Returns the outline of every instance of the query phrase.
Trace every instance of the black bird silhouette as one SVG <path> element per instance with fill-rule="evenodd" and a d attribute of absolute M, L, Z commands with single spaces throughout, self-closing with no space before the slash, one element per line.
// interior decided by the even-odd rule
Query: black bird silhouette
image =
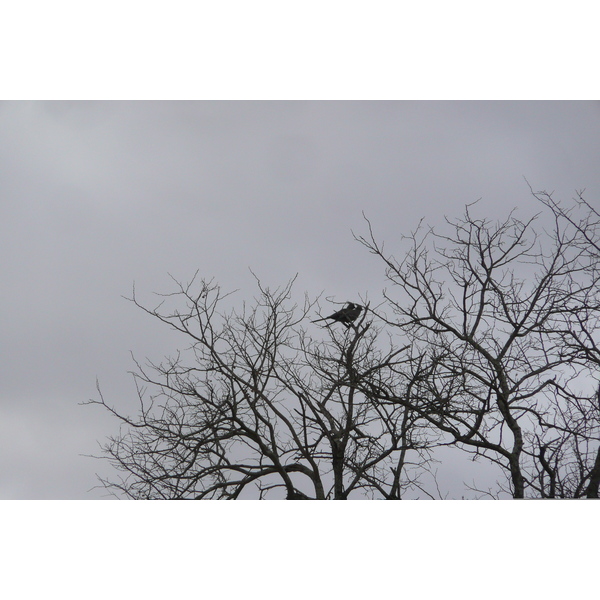
<path fill-rule="evenodd" d="M 326 317 L 312 321 L 313 323 L 330 319 L 336 322 L 340 322 L 347 327 L 349 327 L 351 323 L 357 319 L 363 307 L 357 304 L 350 302 L 348 302 L 347 306 L 340 310 Z"/>

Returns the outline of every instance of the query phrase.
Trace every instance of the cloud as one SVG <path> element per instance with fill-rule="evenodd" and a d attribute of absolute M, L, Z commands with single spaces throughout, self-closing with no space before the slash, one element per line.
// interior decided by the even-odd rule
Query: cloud
<path fill-rule="evenodd" d="M 11 102 L 0 105 L 1 216 L 0 227 L 2 294 L 3 381 L 0 402 L 3 432 L 0 451 L 7 470 L 1 497 L 28 498 L 68 497 L 86 498 L 98 464 L 78 456 L 114 431 L 112 421 L 77 403 L 93 395 L 97 375 L 115 404 L 132 402 L 133 387 L 125 372 L 132 367 L 129 352 L 158 359 L 176 347 L 177 339 L 120 297 L 129 294 L 134 279 L 141 294 L 170 290 L 168 273 L 185 280 L 199 268 L 201 276 L 215 276 L 226 289 L 240 289 L 240 298 L 250 298 L 255 291 L 250 267 L 272 286 L 282 285 L 298 271 L 298 291 L 332 296 L 341 301 L 367 293 L 376 296 L 384 284 L 381 267 L 352 239 L 351 232 L 366 233 L 362 210 L 371 219 L 377 234 L 392 250 L 402 233 L 414 228 L 423 215 L 436 224 L 461 212 L 463 205 L 480 197 L 486 216 L 503 215 L 515 204 L 528 208 L 529 194 L 523 175 L 537 188 L 553 189 L 570 198 L 575 188 L 585 187 L 592 202 L 600 193 L 600 175 L 596 165 L 600 141 L 600 111 L 595 103 L 362 102 Z"/>

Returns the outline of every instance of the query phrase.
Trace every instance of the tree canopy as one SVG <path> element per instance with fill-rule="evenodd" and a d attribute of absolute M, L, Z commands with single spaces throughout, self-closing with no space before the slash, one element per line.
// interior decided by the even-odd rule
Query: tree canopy
<path fill-rule="evenodd" d="M 368 234 L 355 237 L 384 268 L 387 285 L 377 306 L 356 298 L 350 300 L 364 308 L 345 323 L 314 324 L 310 320 L 320 313 L 320 298 L 294 302 L 293 280 L 273 291 L 257 280 L 258 293 L 252 302 L 231 309 L 232 298 L 213 281 L 194 276 L 190 282 L 181 283 L 155 307 L 146 307 L 133 292 L 132 303 L 179 333 L 187 346 L 161 363 L 135 364 L 140 411 L 131 418 L 100 397 L 89 402 L 102 405 L 121 421 L 121 432 L 103 445 L 103 454 L 121 474 L 120 480 L 102 482 L 114 493 L 137 499 L 216 499 L 261 498 L 318 499 L 446 497 L 436 484 L 435 471 L 446 466 L 437 459 L 440 448 L 452 447 L 476 460 L 489 462 L 499 474 L 494 488 L 472 489 L 481 497 L 548 498 L 598 497 L 600 478 L 600 347 L 597 335 L 600 310 L 600 215 L 581 195 L 565 206 L 546 192 L 533 193 L 540 213 L 522 221 L 514 210 L 500 223 L 476 216 L 478 206 L 467 206 L 462 217 L 446 220 L 446 230 L 439 232 L 422 221 L 416 231 L 398 240 L 399 258 L 387 251 L 367 222 Z"/>

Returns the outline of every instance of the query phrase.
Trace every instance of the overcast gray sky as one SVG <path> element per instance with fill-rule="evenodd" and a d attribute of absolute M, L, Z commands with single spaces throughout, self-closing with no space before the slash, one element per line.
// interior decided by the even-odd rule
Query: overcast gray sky
<path fill-rule="evenodd" d="M 581 188 L 593 206 L 600 207 L 600 102 L 209 102 L 0 102 L 0 228 L 1 262 L 0 498 L 101 498 L 106 492 L 90 489 L 97 484 L 95 473 L 107 473 L 107 466 L 81 455 L 97 452 L 97 442 L 116 431 L 117 424 L 99 409 L 78 404 L 94 396 L 97 377 L 108 402 L 123 407 L 134 401 L 135 391 L 128 372 L 133 366 L 131 355 L 158 359 L 177 346 L 173 335 L 125 300 L 134 281 L 141 298 L 152 302 L 152 293 L 172 290 L 168 273 L 185 281 L 199 268 L 201 277 L 215 277 L 225 289 L 237 289 L 240 302 L 255 295 L 250 268 L 269 286 L 278 286 L 299 273 L 296 290 L 345 300 L 364 295 L 377 299 L 385 283 L 382 268 L 352 237 L 351 231 L 365 234 L 364 211 L 389 249 L 424 216 L 435 224 L 479 198 L 482 215 L 503 217 L 511 207 L 535 210 L 524 176 L 536 190 L 554 190 L 556 199 L 569 199 Z"/>

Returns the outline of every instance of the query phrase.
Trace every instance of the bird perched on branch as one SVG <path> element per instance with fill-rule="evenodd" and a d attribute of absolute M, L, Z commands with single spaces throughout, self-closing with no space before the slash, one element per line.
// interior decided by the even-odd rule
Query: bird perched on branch
<path fill-rule="evenodd" d="M 347 306 L 329 316 L 312 321 L 313 323 L 330 319 L 336 322 L 340 322 L 347 327 L 349 327 L 351 323 L 357 319 L 363 307 L 357 304 L 350 302 L 348 302 Z"/>

